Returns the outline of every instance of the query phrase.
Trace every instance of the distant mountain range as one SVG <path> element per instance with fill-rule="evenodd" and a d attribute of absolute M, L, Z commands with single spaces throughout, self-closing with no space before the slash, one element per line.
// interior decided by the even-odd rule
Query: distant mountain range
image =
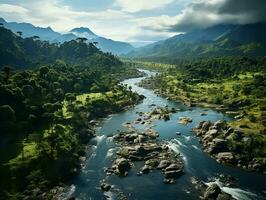
<path fill-rule="evenodd" d="M 26 38 L 27 37 L 39 36 L 41 40 L 46 40 L 54 43 L 59 42 L 61 43 L 75 39 L 79 37 L 83 37 L 87 38 L 89 42 L 98 42 L 97 47 L 101 49 L 102 51 L 106 52 L 110 52 L 117 55 L 126 54 L 134 50 L 134 47 L 128 43 L 124 42 L 116 41 L 99 36 L 94 33 L 88 28 L 83 27 L 77 28 L 75 28 L 69 31 L 69 33 L 63 34 L 56 32 L 49 27 L 45 28 L 35 26 L 29 23 L 6 22 L 3 18 L 0 18 L 0 23 L 2 23 L 5 28 L 9 29 L 13 32 L 15 33 L 19 31 L 23 32 L 22 33 L 22 37 Z"/>
<path fill-rule="evenodd" d="M 230 55 L 240 55 L 259 56 L 266 55 L 266 23 L 255 23 L 257 24 L 237 25 L 219 25 L 204 29 L 194 31 L 183 34 L 177 35 L 168 39 L 161 41 L 136 49 L 124 56 L 134 58 L 146 58 L 150 59 L 157 58 L 173 59 L 197 57 L 217 56 Z"/>

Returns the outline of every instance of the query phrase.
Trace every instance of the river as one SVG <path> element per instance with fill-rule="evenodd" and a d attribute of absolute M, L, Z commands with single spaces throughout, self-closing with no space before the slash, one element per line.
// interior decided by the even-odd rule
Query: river
<path fill-rule="evenodd" d="M 193 176 L 206 182 L 210 182 L 214 181 L 220 185 L 221 189 L 230 194 L 237 199 L 245 200 L 254 199 L 265 199 L 266 193 L 266 176 L 259 174 L 245 171 L 240 169 L 222 165 L 218 163 L 208 155 L 201 150 L 201 145 L 191 130 L 194 127 L 201 121 L 206 120 L 212 121 L 223 120 L 231 120 L 222 113 L 214 110 L 198 107 L 185 107 L 182 103 L 174 102 L 158 96 L 152 91 L 135 85 L 140 82 L 143 78 L 134 78 L 123 81 L 123 83 L 132 86 L 132 90 L 147 97 L 144 101 L 133 108 L 118 114 L 111 115 L 103 121 L 97 131 L 97 137 L 91 140 L 90 144 L 92 148 L 88 149 L 85 166 L 69 188 L 65 197 L 75 197 L 82 200 L 98 200 L 103 199 L 108 196 L 112 199 L 118 199 L 117 193 L 111 191 L 104 193 L 99 189 L 100 181 L 104 179 L 115 188 L 121 191 L 131 200 L 160 200 L 165 199 L 170 200 L 183 199 L 181 200 L 192 199 L 199 200 L 199 195 L 192 185 L 190 180 Z M 137 176 L 138 168 L 138 164 L 132 169 L 127 177 L 107 176 L 103 169 L 110 166 L 115 156 L 117 146 L 112 142 L 112 137 L 108 137 L 117 131 L 125 129 L 122 125 L 124 122 L 133 121 L 139 116 L 135 112 L 146 112 L 151 110 L 151 104 L 158 106 L 165 106 L 178 108 L 182 111 L 172 115 L 170 120 L 165 122 L 160 120 L 153 122 L 149 125 L 135 125 L 136 129 L 144 130 L 151 127 L 160 133 L 160 139 L 168 143 L 169 147 L 178 152 L 180 152 L 183 157 L 185 165 L 185 174 L 178 179 L 176 183 L 171 185 L 163 183 L 163 176 L 161 172 L 154 171 L 148 174 Z M 236 186 L 232 188 L 224 186 L 219 180 L 219 174 L 231 175 L 236 178 Z M 186 126 L 177 123 L 178 118 L 182 116 L 191 117 L 194 121 Z M 143 70 L 150 76 L 154 74 L 154 72 Z M 200 116 L 201 112 L 208 112 L 207 116 Z M 177 131 L 182 133 L 180 137 L 176 135 Z"/>

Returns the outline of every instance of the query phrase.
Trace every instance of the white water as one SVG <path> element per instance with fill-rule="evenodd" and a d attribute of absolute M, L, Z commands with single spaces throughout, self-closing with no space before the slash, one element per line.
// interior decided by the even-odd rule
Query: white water
<path fill-rule="evenodd" d="M 209 186 L 210 186 L 215 183 L 216 184 L 220 187 L 223 192 L 224 190 L 224 192 L 229 194 L 233 196 L 232 197 L 238 200 L 250 200 L 257 199 L 257 195 L 251 192 L 243 190 L 239 188 L 232 188 L 224 186 L 222 182 L 218 179 L 214 179 L 216 180 L 212 182 L 206 182 L 205 184 Z"/>

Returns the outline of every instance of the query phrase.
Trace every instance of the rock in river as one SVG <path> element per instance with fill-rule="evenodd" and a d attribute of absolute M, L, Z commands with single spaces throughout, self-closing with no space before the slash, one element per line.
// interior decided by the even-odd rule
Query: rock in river
<path fill-rule="evenodd" d="M 110 190 L 111 189 L 111 185 L 110 185 L 106 183 L 101 183 L 101 189 L 106 192 Z"/>
<path fill-rule="evenodd" d="M 192 118 L 186 117 L 179 117 L 179 119 L 178 123 L 185 125 L 189 124 L 187 123 L 192 123 Z"/>

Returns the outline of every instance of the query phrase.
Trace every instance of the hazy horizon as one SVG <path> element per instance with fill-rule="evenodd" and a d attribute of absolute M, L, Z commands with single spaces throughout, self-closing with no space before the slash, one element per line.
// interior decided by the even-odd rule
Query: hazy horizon
<path fill-rule="evenodd" d="M 204 28 L 219 24 L 240 24 L 260 22 L 264 22 L 266 18 L 264 13 L 265 9 L 265 3 L 260 0 L 253 1 L 247 0 L 210 0 L 206 1 L 200 0 L 159 0 L 143 1 L 139 0 L 135 1 L 125 0 L 90 0 L 92 1 L 79 0 L 74 2 L 69 0 L 45 0 L 35 1 L 31 0 L 27 1 L 15 0 L 10 1 L 2 0 L 0 4 L 0 16 L 9 21 L 32 23 L 37 26 L 44 27 L 50 27 L 55 31 L 62 33 L 66 33 L 73 28 L 80 27 L 87 27 L 97 34 L 101 36 L 120 41 L 128 42 L 134 44 L 147 44 L 168 38 L 179 33 L 188 31 L 199 28 Z"/>

